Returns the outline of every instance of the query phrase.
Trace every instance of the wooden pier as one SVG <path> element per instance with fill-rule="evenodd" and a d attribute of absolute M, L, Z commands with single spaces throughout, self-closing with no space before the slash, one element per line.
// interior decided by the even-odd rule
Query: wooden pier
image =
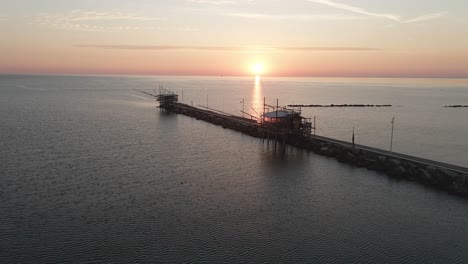
<path fill-rule="evenodd" d="M 315 135 L 315 122 L 300 116 L 300 112 L 296 112 L 277 106 L 267 106 L 274 110 L 267 113 L 266 109 L 261 117 L 250 116 L 249 118 L 229 114 L 207 107 L 199 108 L 178 102 L 178 95 L 161 88 L 159 94 L 153 94 L 143 91 L 138 91 L 157 99 L 162 110 L 184 115 L 201 120 L 255 137 L 281 144 L 281 146 L 288 144 L 300 148 L 312 151 L 316 153 L 334 158 L 341 162 L 381 172 L 393 178 L 418 182 L 431 187 L 468 198 L 468 168 L 416 157 L 329 138 Z M 285 111 L 280 113 L 281 109 Z M 264 104 L 264 108 L 268 105 Z"/>

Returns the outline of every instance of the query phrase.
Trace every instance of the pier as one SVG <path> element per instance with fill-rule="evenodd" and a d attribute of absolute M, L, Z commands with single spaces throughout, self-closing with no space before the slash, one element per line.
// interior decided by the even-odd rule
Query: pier
<path fill-rule="evenodd" d="M 334 158 L 340 162 L 380 172 L 396 179 L 414 181 L 451 194 L 468 197 L 468 168 L 380 149 L 315 135 L 315 121 L 301 116 L 299 111 L 278 107 L 264 104 L 264 114 L 258 117 L 247 114 L 250 118 L 233 115 L 203 106 L 196 107 L 178 102 L 178 95 L 160 88 L 160 94 L 153 94 L 143 91 L 138 91 L 155 98 L 160 103 L 159 108 L 163 110 L 191 117 L 246 134 L 270 142 L 279 143 L 282 147 L 286 144 Z M 267 107 L 272 110 L 267 112 Z"/>
<path fill-rule="evenodd" d="M 288 105 L 288 107 L 292 107 L 311 108 L 361 108 L 365 107 L 370 108 L 377 107 L 375 108 L 386 107 L 392 107 L 392 105 L 384 104 L 331 104 L 327 105 L 313 104 L 303 105 L 305 104 L 295 104 L 293 105 Z"/>

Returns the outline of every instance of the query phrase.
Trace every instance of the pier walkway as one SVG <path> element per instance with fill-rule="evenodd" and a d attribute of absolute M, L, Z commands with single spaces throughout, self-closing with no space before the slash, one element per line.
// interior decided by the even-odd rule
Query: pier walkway
<path fill-rule="evenodd" d="M 468 174 L 468 168 L 450 164 L 436 161 L 422 158 L 400 153 L 390 151 L 376 148 L 363 145 L 355 144 L 354 147 L 356 149 L 363 150 L 377 154 L 382 155 L 393 158 L 397 158 L 403 160 L 412 161 L 410 162 L 418 163 L 422 165 L 431 166 L 438 168 L 445 169 L 460 173 Z M 330 138 L 316 135 L 311 135 L 310 138 L 317 139 L 321 140 L 325 142 L 329 142 L 338 145 L 344 146 L 349 148 L 353 148 L 352 143 L 340 140 Z"/>

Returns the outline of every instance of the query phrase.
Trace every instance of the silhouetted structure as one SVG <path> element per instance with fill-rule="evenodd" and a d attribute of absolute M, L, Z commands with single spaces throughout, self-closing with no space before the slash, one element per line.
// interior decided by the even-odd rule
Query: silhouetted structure
<path fill-rule="evenodd" d="M 270 127 L 279 130 L 283 130 L 283 133 L 290 134 L 300 134 L 306 136 L 311 134 L 313 129 L 315 129 L 310 118 L 306 118 L 301 116 L 301 110 L 290 109 L 283 107 L 276 106 L 276 107 L 264 104 L 264 111 L 267 107 L 272 108 L 272 111 L 266 112 L 261 115 L 262 126 L 266 127 Z"/>
<path fill-rule="evenodd" d="M 371 170 L 381 171 L 392 177 L 414 181 L 461 196 L 468 197 L 468 168 L 458 166 L 384 150 L 356 144 L 352 142 L 347 142 L 315 135 L 315 120 L 313 124 L 308 118 L 301 117 L 300 111 L 277 106 L 270 106 L 264 103 L 264 113 L 258 117 L 241 111 L 251 119 L 229 114 L 203 106 L 206 110 L 178 102 L 178 95 L 166 89 L 160 88 L 160 93 L 156 95 L 143 91 L 139 91 L 156 98 L 160 104 L 160 108 L 172 112 L 196 118 L 229 129 L 235 130 L 252 136 L 270 140 L 274 140 L 275 144 L 280 141 L 282 148 L 287 144 L 313 151 L 320 154 L 335 158 L 342 162 L 348 163 L 360 167 L 365 167 Z"/>
<path fill-rule="evenodd" d="M 160 104 L 160 108 L 162 109 L 166 109 L 174 107 L 178 102 L 178 94 L 175 93 L 171 91 L 160 86 L 159 89 L 159 93 L 160 94 L 156 95 L 157 100 Z"/>

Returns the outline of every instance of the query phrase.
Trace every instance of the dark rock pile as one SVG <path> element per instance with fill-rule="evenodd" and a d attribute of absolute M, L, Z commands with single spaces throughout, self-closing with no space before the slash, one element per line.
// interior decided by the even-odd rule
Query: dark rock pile
<path fill-rule="evenodd" d="M 444 107 L 448 108 L 457 108 L 468 107 L 468 105 L 448 105 Z"/>

